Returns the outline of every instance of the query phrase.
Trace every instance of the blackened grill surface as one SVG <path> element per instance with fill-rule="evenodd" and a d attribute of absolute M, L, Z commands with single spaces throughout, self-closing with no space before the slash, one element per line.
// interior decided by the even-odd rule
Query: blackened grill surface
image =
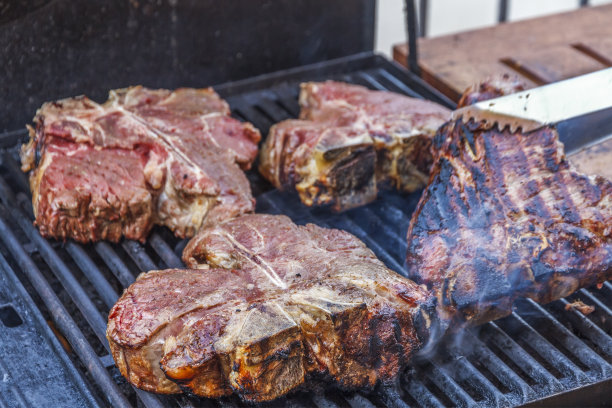
<path fill-rule="evenodd" d="M 519 302 L 510 316 L 449 338 L 433 350 L 426 349 L 405 372 L 396 387 L 377 390 L 368 394 L 346 394 L 331 390 L 313 394 L 297 393 L 275 402 L 271 406 L 365 407 L 378 406 L 400 407 L 451 406 L 515 406 L 592 384 L 588 394 L 589 401 L 608 396 L 612 380 L 612 285 L 607 281 L 601 289 L 582 289 L 570 297 L 542 306 L 528 300 Z M 27 182 L 17 165 L 15 148 L 7 148 L 0 157 L 0 252 L 6 255 L 7 263 L 0 267 L 0 274 L 15 275 L 26 287 L 43 314 L 70 343 L 70 361 L 84 376 L 82 385 L 90 389 L 107 405 L 206 407 L 245 406 L 234 398 L 216 401 L 187 397 L 164 397 L 135 391 L 121 377 L 108 354 L 103 332 L 106 316 L 116 297 L 144 270 L 181 267 L 180 255 L 186 243 L 162 228 L 155 228 L 145 246 L 129 240 L 116 245 L 102 242 L 93 245 L 65 244 L 42 239 L 32 224 L 31 204 Z M 445 102 L 435 91 L 380 57 L 360 56 L 229 84 L 216 88 L 233 109 L 234 117 L 251 122 L 265 134 L 273 123 L 298 115 L 298 83 L 304 81 L 333 79 Z M 310 222 L 349 231 L 364 241 L 388 267 L 402 273 L 406 247 L 405 237 L 411 215 L 419 199 L 420 192 L 408 195 L 389 192 L 370 205 L 335 215 L 324 209 L 308 209 L 302 205 L 296 195 L 275 191 L 253 171 L 248 174 L 257 202 L 257 212 L 286 214 L 299 224 Z M 595 307 L 595 312 L 586 316 L 575 310 L 566 311 L 564 306 L 578 299 Z M 25 133 L 0 135 L 0 146 L 14 146 Z M 41 373 L 45 377 L 55 373 Z"/>

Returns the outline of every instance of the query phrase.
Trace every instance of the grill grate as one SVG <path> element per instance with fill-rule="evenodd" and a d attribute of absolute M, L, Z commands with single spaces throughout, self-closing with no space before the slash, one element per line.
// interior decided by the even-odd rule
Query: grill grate
<path fill-rule="evenodd" d="M 331 390 L 320 393 L 296 393 L 269 406 L 370 407 L 515 406 L 557 393 L 596 383 L 608 388 L 612 377 L 612 285 L 607 281 L 601 290 L 583 289 L 568 298 L 543 306 L 529 300 L 520 301 L 510 316 L 449 338 L 433 350 L 421 353 L 395 386 L 362 393 L 347 393 Z M 70 345 L 73 365 L 83 368 L 86 384 L 98 394 L 105 403 L 114 406 L 178 407 L 247 405 L 232 397 L 215 401 L 186 396 L 159 396 L 136 390 L 127 385 L 114 366 L 105 337 L 106 315 L 123 289 L 133 282 L 140 271 L 182 266 L 180 255 L 187 241 L 177 239 L 166 229 L 156 227 L 145 245 L 129 240 L 117 245 L 102 242 L 90 245 L 44 240 L 33 225 L 30 196 L 26 176 L 19 170 L 15 147 L 2 151 L 0 173 L 0 270 L 29 287 L 40 309 L 49 316 Z M 414 77 L 382 58 L 369 55 L 355 57 L 265 76 L 218 87 L 218 91 L 227 99 L 236 117 L 252 122 L 265 135 L 272 124 L 299 114 L 297 83 L 303 80 L 335 79 L 449 103 Z M 362 239 L 389 267 L 401 273 L 406 246 L 405 238 L 409 220 L 420 194 L 403 195 L 391 192 L 385 193 L 375 203 L 340 214 L 333 214 L 323 209 L 308 209 L 301 204 L 295 195 L 271 190 L 256 172 L 249 172 L 259 212 L 286 214 L 299 223 L 313 222 L 322 226 L 345 229 Z M 563 307 L 576 298 L 597 309 L 589 317 Z M 7 137 L 0 136 L 0 142 L 8 146 Z M 13 145 L 18 142 L 12 133 Z"/>

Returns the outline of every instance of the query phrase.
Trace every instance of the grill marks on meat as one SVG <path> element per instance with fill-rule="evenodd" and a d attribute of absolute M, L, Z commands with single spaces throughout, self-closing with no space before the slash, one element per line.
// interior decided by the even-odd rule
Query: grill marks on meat
<path fill-rule="evenodd" d="M 538 302 L 545 303 L 566 296 L 579 288 L 612 278 L 612 182 L 598 176 L 588 176 L 577 172 L 567 161 L 556 131 L 552 128 L 545 128 L 527 134 L 513 133 L 495 128 L 485 129 L 478 124 L 458 121 L 441 128 L 433 145 L 438 151 L 429 183 L 412 218 L 408 233 L 407 265 L 412 278 L 436 291 L 440 307 L 445 319 L 455 318 L 473 325 L 511 313 L 512 304 L 517 297 L 530 297 Z"/>
<path fill-rule="evenodd" d="M 235 392 L 245 399 L 255 401 L 271 400 L 315 379 L 327 379 L 344 388 L 372 387 L 379 381 L 391 381 L 427 339 L 434 309 L 433 298 L 421 287 L 387 269 L 361 241 L 346 232 L 321 228 L 315 225 L 297 226 L 284 216 L 262 215 L 246 215 L 200 231 L 185 249 L 184 259 L 188 266 L 208 269 L 156 271 L 143 274 L 124 294 L 111 311 L 107 335 L 120 370 L 136 386 L 155 392 L 180 392 L 179 384 L 200 396 L 217 397 Z"/>
<path fill-rule="evenodd" d="M 301 85 L 300 102 L 301 108 L 300 119 L 283 121 L 272 127 L 262 149 L 260 171 L 272 184 L 281 189 L 296 189 L 303 203 L 307 205 L 331 205 L 336 210 L 340 211 L 368 203 L 375 199 L 379 188 L 389 186 L 405 191 L 414 191 L 425 184 L 431 163 L 430 144 L 436 129 L 448 119 L 449 111 L 434 103 L 384 91 L 372 91 L 360 86 L 329 81 L 321 83 L 306 83 Z"/>
<path fill-rule="evenodd" d="M 143 241 L 154 224 L 166 225 L 181 237 L 193 236 L 201 224 L 212 224 L 255 209 L 248 182 L 240 167 L 247 170 L 256 156 L 260 133 L 248 123 L 241 123 L 229 117 L 229 106 L 211 89 L 150 90 L 140 86 L 110 92 L 108 101 L 102 106 L 84 97 L 71 98 L 44 104 L 35 117 L 36 130 L 30 128 L 30 142 L 22 148 L 22 169 L 29 172 L 36 223 L 44 236 L 62 239 L 71 238 L 83 242 L 105 239 L 117 242 L 122 236 Z"/>

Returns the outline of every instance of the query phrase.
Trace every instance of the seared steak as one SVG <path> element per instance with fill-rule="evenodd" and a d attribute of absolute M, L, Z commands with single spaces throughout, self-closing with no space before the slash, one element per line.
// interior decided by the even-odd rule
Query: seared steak
<path fill-rule="evenodd" d="M 273 126 L 262 148 L 260 173 L 279 189 L 295 189 L 305 205 L 332 205 L 334 209 L 340 211 L 368 203 L 375 199 L 379 188 L 387 186 L 410 192 L 422 187 L 427 180 L 431 163 L 431 140 L 437 129 L 449 116 L 449 110 L 432 102 L 412 98 L 390 92 L 372 91 L 360 86 L 328 81 L 321 83 L 306 83 L 301 86 L 300 100 L 301 109 L 300 120 L 288 120 Z"/>
<path fill-rule="evenodd" d="M 136 386 L 151 391 L 167 393 L 181 392 L 179 385 L 200 396 L 219 397 L 233 392 L 250 401 L 271 400 L 315 379 L 328 380 L 343 388 L 373 387 L 378 381 L 391 381 L 428 338 L 435 311 L 434 298 L 423 288 L 386 268 L 362 242 L 347 232 L 311 225 L 297 226 L 284 216 L 262 215 L 246 215 L 210 228 L 203 228 L 184 251 L 184 259 L 188 266 L 206 269 L 155 271 L 144 274 L 126 291 L 110 312 L 107 334 L 115 360 L 123 375 Z"/>
<path fill-rule="evenodd" d="M 527 89 L 527 85 L 518 78 L 518 77 L 507 74 L 503 74 L 500 76 L 496 76 L 480 83 L 474 85 L 465 90 L 456 107 L 459 108 L 477 103 L 477 102 L 487 100 L 522 91 Z"/>
<path fill-rule="evenodd" d="M 229 117 L 229 106 L 211 89 L 150 90 L 140 87 L 111 91 L 107 102 L 101 106 L 85 97 L 71 98 L 45 104 L 39 109 L 35 118 L 36 130 L 30 128 L 30 142 L 22 147 L 22 169 L 30 172 L 30 183 L 37 224 L 43 236 L 61 239 L 71 238 L 83 242 L 105 239 L 117 242 L 122 236 L 143 241 L 154 224 L 166 225 L 181 237 L 193 236 L 201 224 L 212 224 L 255 209 L 249 183 L 240 168 L 248 169 L 256 156 L 260 133 L 248 123 L 244 124 Z"/>
<path fill-rule="evenodd" d="M 435 160 L 429 182 L 412 217 L 408 232 L 407 264 L 410 277 L 428 286 L 437 296 L 442 319 L 459 325 L 468 324 L 474 325 L 509 314 L 517 297 L 529 297 L 543 304 L 565 296 L 581 288 L 612 278 L 612 182 L 601 177 L 580 174 L 566 159 L 555 128 L 545 128 L 525 134 L 511 132 L 507 129 L 485 128 L 480 123 L 459 121 L 441 127 L 434 141 Z"/>

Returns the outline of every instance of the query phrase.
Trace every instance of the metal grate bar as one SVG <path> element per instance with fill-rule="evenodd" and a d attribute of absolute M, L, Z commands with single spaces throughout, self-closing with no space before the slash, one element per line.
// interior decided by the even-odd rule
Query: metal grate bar
<path fill-rule="evenodd" d="M 427 374 L 428 377 L 456 403 L 458 407 L 470 407 L 476 405 L 476 403 L 465 390 L 462 389 L 444 369 L 438 366 L 434 362 L 430 362 L 431 368 Z"/>
<path fill-rule="evenodd" d="M 9 250 L 41 297 L 49 311 L 54 321 L 70 343 L 79 357 L 85 364 L 88 371 L 96 381 L 112 405 L 116 407 L 129 407 L 130 405 L 111 378 L 84 336 L 36 265 L 29 257 L 5 220 L 10 216 L 4 205 L 0 205 L 0 239 Z M 2 256 L 0 260 L 7 267 L 6 262 Z"/>
<path fill-rule="evenodd" d="M 586 297 L 590 301 L 594 303 L 596 307 L 596 310 L 599 309 L 605 313 L 607 317 L 608 316 L 612 317 L 612 309 L 605 304 L 596 296 L 590 291 L 594 289 L 592 289 L 581 288 L 578 292 Z M 606 290 L 602 288 L 599 292 L 601 295 Z"/>
<path fill-rule="evenodd" d="M 466 331 L 465 336 L 470 345 L 467 348 L 471 350 L 470 355 L 487 369 L 490 373 L 494 375 L 498 381 L 514 393 L 521 403 L 533 396 L 533 392 L 527 383 L 518 375 L 513 371 L 475 335 L 470 331 Z M 457 350 L 457 353 L 464 352 L 465 348 L 461 350 Z"/>
<path fill-rule="evenodd" d="M 272 119 L 275 124 L 291 117 L 288 114 L 280 105 L 276 103 L 276 97 L 273 101 L 267 98 L 263 98 L 265 99 L 260 100 L 257 106 L 263 111 Z"/>
<path fill-rule="evenodd" d="M 612 333 L 612 310 L 589 291 L 583 288 L 579 290 L 580 295 L 584 296 L 588 302 L 585 303 L 591 303 L 595 306 L 597 314 L 603 314 L 604 318 L 602 322 L 606 331 L 609 333 Z M 577 299 L 577 294 L 572 297 Z"/>
<path fill-rule="evenodd" d="M 276 102 L 290 115 L 290 117 L 296 118 L 299 116 L 300 108 L 298 101 L 298 93 L 299 86 L 284 86 L 276 88 L 276 92 L 278 98 Z"/>
<path fill-rule="evenodd" d="M 577 310 L 571 309 L 565 315 L 580 331 L 583 335 L 594 343 L 599 348 L 601 352 L 605 353 L 608 357 L 612 357 L 612 337 L 605 332 L 589 319 Z M 571 303 L 565 299 L 560 299 L 559 301 L 549 307 L 554 307 L 558 304 L 564 312 L 566 311 L 565 307 Z"/>
<path fill-rule="evenodd" d="M 398 92 L 414 98 L 423 99 L 423 96 L 419 94 L 412 89 L 407 86 L 401 81 L 396 77 L 383 68 L 379 68 L 373 71 L 380 75 L 381 79 L 384 78 L 384 81 L 380 82 L 385 82 L 391 86 L 385 87 L 389 90 L 394 92 Z"/>
<path fill-rule="evenodd" d="M 94 245 L 95 250 L 124 288 L 127 288 L 135 279 L 134 275 L 120 258 L 111 246 L 105 242 L 99 242 Z"/>
<path fill-rule="evenodd" d="M 149 271 L 158 269 L 157 265 L 153 262 L 142 245 L 135 241 L 129 240 L 125 240 L 120 244 L 126 252 L 130 257 L 136 264 L 141 271 Z"/>
<path fill-rule="evenodd" d="M 258 129 L 263 132 L 267 132 L 267 131 L 274 123 L 272 119 L 265 115 L 260 111 L 255 110 L 253 106 L 244 104 L 240 104 L 242 105 L 238 105 L 238 110 L 242 113 L 246 120 L 250 122 Z"/>
<path fill-rule="evenodd" d="M 374 78 L 365 72 L 360 72 L 356 75 L 361 78 L 373 89 L 383 91 L 388 89 L 384 86 Z"/>
<path fill-rule="evenodd" d="M 581 383 L 586 379 L 580 368 L 571 361 L 561 352 L 517 314 L 513 312 L 512 317 L 518 325 L 516 329 L 516 337 L 523 340 L 525 344 L 530 347 L 555 369 L 559 371 L 564 377 L 568 377 Z"/>
<path fill-rule="evenodd" d="M 384 405 L 390 408 L 411 408 L 408 404 L 403 401 L 401 395 L 395 387 L 379 387 L 379 394 L 381 398 Z"/>
<path fill-rule="evenodd" d="M 49 243 L 43 238 L 35 227 L 31 223 L 27 221 L 28 217 L 20 211 L 16 204 L 20 197 L 16 197 L 12 194 L 5 196 L 12 200 L 15 205 L 10 208 L 9 212 L 16 212 L 18 222 L 28 237 L 36 244 L 39 251 L 43 257 L 71 297 L 79 309 L 106 350 L 110 352 L 109 346 L 105 336 L 106 328 L 106 324 L 95 306 L 88 296 L 76 280 L 69 269 L 57 255 Z M 157 397 L 143 391 L 133 388 L 146 407 L 151 408 L 161 408 L 162 406 Z M 0 176 L 0 184 L 3 189 L 7 186 L 6 181 Z M 12 166 L 8 169 L 14 172 L 19 170 L 17 166 Z M 24 173 L 17 173 L 13 175 L 17 180 L 20 174 L 22 177 Z M 103 298 L 110 300 L 110 295 L 107 293 Z M 16 163 L 12 158 L 5 161 Z M 107 289 L 109 289 L 117 296 L 113 289 L 108 286 Z M 77 248 L 77 244 L 69 243 Z M 104 390 L 104 385 L 98 383 Z M 90 348 L 91 353 L 96 353 Z M 33 216 L 31 210 L 29 216 Z M 99 269 L 95 268 L 100 274 Z M 20 196 L 25 193 L 19 193 Z M 95 288 L 99 290 L 100 286 Z M 79 330 L 79 335 L 82 335 Z M 89 259 L 92 264 L 94 263 Z M 68 337 L 67 333 L 64 334 Z"/>
<path fill-rule="evenodd" d="M 102 300 L 109 309 L 114 305 L 118 297 L 117 293 L 111 286 L 97 266 L 87 254 L 83 248 L 71 241 L 68 241 L 65 246 L 67 251 L 71 256 L 84 274 L 96 289 Z"/>
<path fill-rule="evenodd" d="M 371 208 L 367 207 L 361 207 L 347 213 L 350 217 L 352 219 L 357 222 L 357 219 L 361 217 L 368 217 L 368 221 L 367 225 L 371 225 L 377 228 L 381 228 L 384 232 L 385 236 L 391 240 L 395 244 L 397 244 L 404 241 L 406 237 L 402 237 L 397 231 L 398 230 L 390 227 L 389 222 L 384 221 L 380 215 Z M 382 242 L 388 242 L 387 240 Z M 360 218 L 365 219 L 367 218 Z"/>
<path fill-rule="evenodd" d="M 452 367 L 452 371 L 454 379 L 459 381 L 460 384 L 470 384 L 474 390 L 483 396 L 485 401 L 478 401 L 481 403 L 485 402 L 487 406 L 506 406 L 510 405 L 506 397 L 482 374 L 466 359 L 462 355 L 462 353 L 453 353 L 451 361 L 448 364 Z"/>
<path fill-rule="evenodd" d="M 153 233 L 149 238 L 148 242 L 164 262 L 168 268 L 180 268 L 184 267 L 184 265 L 180 258 L 179 258 L 168 244 L 161 237 L 158 233 Z"/>
<path fill-rule="evenodd" d="M 544 387 L 544 389 L 553 392 L 561 391 L 562 387 L 558 380 L 553 376 L 538 362 L 522 348 L 507 334 L 495 323 L 491 322 L 486 325 L 482 328 L 481 334 L 485 334 L 501 353 L 521 370 L 527 376 L 536 383 Z"/>
<path fill-rule="evenodd" d="M 553 316 L 540 305 L 530 299 L 525 300 L 546 319 L 548 323 L 547 332 L 557 340 L 568 351 L 585 365 L 592 369 L 602 372 L 609 366 L 603 359 L 587 346 L 564 326 L 557 321 Z M 552 334 L 555 330 L 559 335 Z"/>
<path fill-rule="evenodd" d="M 87 321 L 100 341 L 108 348 L 105 335 L 106 327 L 106 323 L 97 308 L 83 288 L 66 265 L 57 254 L 47 240 L 43 238 L 27 216 L 15 206 L 9 208 L 9 212 L 29 238 L 33 242 L 37 245 L 40 253 L 81 312 L 83 316 Z"/>
<path fill-rule="evenodd" d="M 411 380 L 405 385 L 405 389 L 408 394 L 423 407 L 443 408 L 444 406 L 431 392 L 431 391 L 424 386 L 420 381 L 415 380 Z"/>

